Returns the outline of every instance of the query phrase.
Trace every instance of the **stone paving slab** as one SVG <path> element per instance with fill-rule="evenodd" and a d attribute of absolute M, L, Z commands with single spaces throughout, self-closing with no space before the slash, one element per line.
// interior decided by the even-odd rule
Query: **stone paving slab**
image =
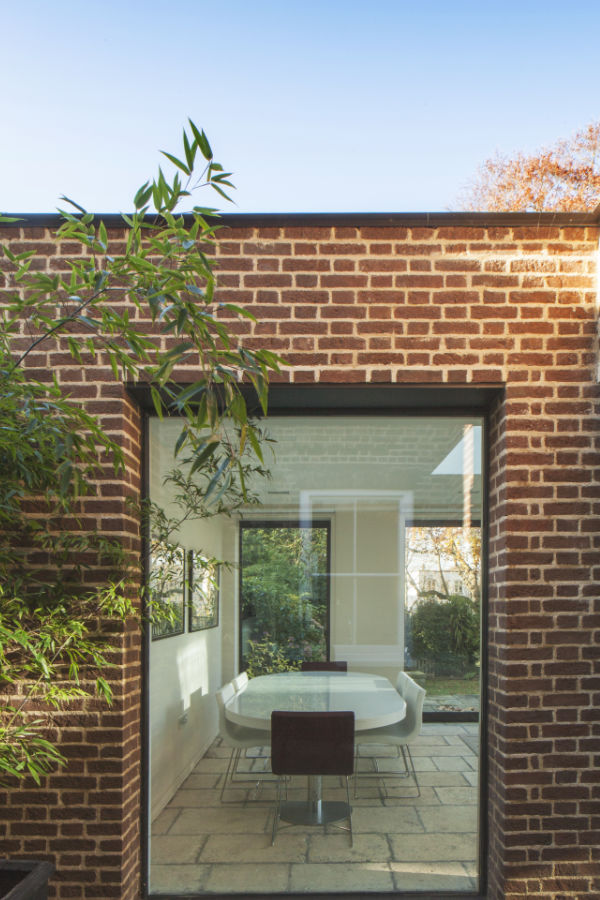
<path fill-rule="evenodd" d="M 475 834 L 439 833 L 418 834 L 410 834 L 389 836 L 394 860 L 410 862 L 411 863 L 435 861 L 454 862 L 475 860 L 478 850 Z"/>
<path fill-rule="evenodd" d="M 464 787 L 437 787 L 435 790 L 442 804 L 446 805 L 477 804 L 478 800 L 478 790 L 474 787 L 466 786 Z"/>
<path fill-rule="evenodd" d="M 199 855 L 206 842 L 206 836 L 202 835 L 174 834 L 155 836 L 152 840 L 152 864 L 189 864 L 198 862 Z"/>
<path fill-rule="evenodd" d="M 412 781 L 402 784 L 392 779 L 388 779 L 384 781 L 385 788 L 379 786 L 375 780 L 370 783 L 365 780 L 358 785 L 359 797 L 352 800 L 355 805 L 359 798 L 363 801 L 362 805 L 373 805 L 378 799 L 384 805 L 400 805 L 405 805 L 417 807 L 430 805 L 437 806 L 442 802 L 433 787 L 425 787 L 421 785 L 421 792 L 420 797 L 415 797 L 415 787 Z M 412 796 L 407 795 L 412 792 Z"/>
<path fill-rule="evenodd" d="M 387 863 L 351 863 L 341 864 L 329 862 L 313 864 L 291 865 L 290 891 L 307 892 L 325 892 L 390 891 L 394 889 L 392 873 Z"/>
<path fill-rule="evenodd" d="M 221 776 L 218 774 L 202 774 L 195 771 L 188 776 L 181 786 L 180 790 L 201 789 L 209 789 L 216 788 Z"/>
<path fill-rule="evenodd" d="M 207 892 L 216 893 L 222 892 L 247 894 L 252 893 L 270 893 L 285 892 L 289 890 L 289 864 L 283 864 L 273 863 L 267 864 L 262 863 L 224 863 L 211 866 L 204 888 Z"/>
<path fill-rule="evenodd" d="M 433 770 L 435 771 L 419 773 L 418 779 L 422 789 L 425 786 L 463 786 L 467 783 L 470 783 L 470 776 L 478 774 L 470 771 L 466 772 L 456 771 L 445 771 Z"/>
<path fill-rule="evenodd" d="M 477 786 L 479 782 L 479 774 L 477 770 L 472 772 L 462 772 L 463 776 L 471 786 Z"/>
<path fill-rule="evenodd" d="M 416 766 L 416 759 L 423 757 L 432 757 L 436 758 L 442 756 L 453 757 L 463 757 L 470 758 L 476 756 L 464 742 L 462 738 L 467 736 L 460 736 L 460 741 L 455 744 L 431 746 L 414 745 L 411 749 L 411 753 Z"/>
<path fill-rule="evenodd" d="M 312 835 L 309 839 L 308 862 L 312 863 L 329 862 L 354 862 L 358 861 L 375 862 L 388 862 L 390 858 L 390 848 L 386 836 L 381 834 L 364 833 L 366 834 L 354 834 L 353 845 L 350 846 L 348 836 L 340 834 Z"/>
<path fill-rule="evenodd" d="M 226 772 L 228 763 L 228 759 L 224 759 L 203 757 L 196 765 L 193 771 L 196 774 L 221 774 Z"/>
<path fill-rule="evenodd" d="M 421 733 L 411 744 L 411 753 L 417 747 L 423 747 L 446 746 L 446 745 L 460 742 L 462 735 L 467 734 L 464 730 L 465 725 L 461 723 L 454 725 L 447 726 L 447 731 L 440 730 L 439 723 L 427 723 L 428 733 Z"/>
<path fill-rule="evenodd" d="M 216 807 L 220 808 L 225 804 L 221 802 L 220 796 L 221 792 L 220 790 L 179 790 L 169 803 L 167 810 L 174 808 L 187 808 Z M 225 794 L 224 800 L 225 802 L 238 805 L 246 803 L 251 792 L 246 789 L 242 790 L 228 788 Z"/>
<path fill-rule="evenodd" d="M 269 809 L 257 807 L 252 808 L 248 807 L 240 808 L 233 805 L 229 808 L 213 808 L 183 809 L 171 828 L 170 833 L 175 834 L 209 834 L 219 833 L 230 834 L 241 833 L 250 834 L 262 833 L 266 831 L 270 813 Z"/>
<path fill-rule="evenodd" d="M 166 807 L 154 821 L 151 826 L 151 834 L 155 835 L 166 834 L 179 814 L 180 810 Z"/>
<path fill-rule="evenodd" d="M 209 872 L 211 867 L 202 865 L 152 865 L 150 875 L 150 885 L 152 893 L 164 893 L 168 894 L 179 893 L 191 893 L 204 891 Z"/>
<path fill-rule="evenodd" d="M 278 833 L 274 847 L 271 843 L 271 834 L 270 829 L 267 834 L 240 834 L 228 835 L 222 834 L 209 836 L 200 854 L 199 861 L 205 863 L 221 863 L 228 860 L 237 863 L 254 863 L 303 862 L 307 859 L 309 837 L 304 833 Z"/>
<path fill-rule="evenodd" d="M 390 866 L 393 874 L 395 886 L 398 891 L 473 891 L 476 887 L 474 880 L 467 874 L 461 863 L 456 862 L 414 863 L 416 862 L 404 863 L 392 862 Z"/>
<path fill-rule="evenodd" d="M 357 809 L 352 813 L 353 833 L 370 832 L 378 834 L 385 833 L 390 834 L 412 832 L 423 832 L 424 828 L 416 811 L 413 807 L 385 807 L 381 809 L 369 807 Z"/>
<path fill-rule="evenodd" d="M 430 758 L 433 766 L 442 771 L 462 771 L 477 768 L 477 758 L 473 756 L 472 761 L 464 755 L 441 756 L 435 755 Z M 417 765 L 415 759 L 415 768 L 419 771 Z"/>
<path fill-rule="evenodd" d="M 432 833 L 436 832 L 469 833 L 477 832 L 477 805 L 453 805 L 451 806 L 443 806 L 435 809 L 425 808 L 419 810 L 419 816 L 426 831 Z"/>

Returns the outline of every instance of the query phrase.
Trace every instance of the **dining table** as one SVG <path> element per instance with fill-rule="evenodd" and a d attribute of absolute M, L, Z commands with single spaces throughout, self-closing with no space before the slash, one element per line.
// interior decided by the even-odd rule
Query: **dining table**
<path fill-rule="evenodd" d="M 356 732 L 391 725 L 406 718 L 406 702 L 387 678 L 367 673 L 320 671 L 290 671 L 259 676 L 249 680 L 245 688 L 234 696 L 225 707 L 225 716 L 235 724 L 265 731 L 265 744 L 270 741 L 271 714 L 273 710 L 317 712 L 336 711 L 354 711 Z M 287 810 L 285 818 L 295 824 L 325 824 L 340 818 L 340 804 L 334 801 L 323 801 L 322 776 L 314 775 L 308 777 L 308 791 L 305 803 L 286 804 Z"/>

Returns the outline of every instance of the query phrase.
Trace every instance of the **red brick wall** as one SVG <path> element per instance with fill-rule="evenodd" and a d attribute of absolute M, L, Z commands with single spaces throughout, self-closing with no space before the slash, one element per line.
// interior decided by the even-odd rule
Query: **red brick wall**
<path fill-rule="evenodd" d="M 585 225 L 538 226 L 535 216 L 526 220 L 489 217 L 489 227 L 469 227 L 450 215 L 446 224 L 418 228 L 399 216 L 396 224 L 349 226 L 267 223 L 222 229 L 218 244 L 219 300 L 247 305 L 258 317 L 255 326 L 246 320 L 232 325 L 247 344 L 275 349 L 292 364 L 280 378 L 296 383 L 505 385 L 505 393 L 491 417 L 490 488 L 488 851 L 490 897 L 598 897 L 599 796 L 600 696 L 599 656 L 600 508 L 599 394 L 596 382 L 597 340 L 596 273 L 599 228 Z M 136 897 L 139 872 L 140 637 L 129 632 L 116 650 L 121 666 L 116 683 L 118 702 L 113 709 L 68 713 L 61 734 L 73 763 L 67 772 L 51 776 L 43 790 L 10 795 L 6 850 L 31 855 L 48 853 L 57 859 L 59 897 Z M 123 498 L 139 491 L 139 417 L 121 388 L 108 383 L 108 373 L 79 368 L 52 354 L 46 361 L 61 368 L 62 377 L 94 410 L 110 416 L 111 426 L 124 437 L 130 468 L 124 482 L 107 482 L 97 514 L 102 530 L 121 533 L 135 550 L 138 535 Z M 16 242 L 37 242 L 50 270 L 60 268 L 71 247 L 53 248 L 47 232 L 19 227 L 4 230 Z"/>

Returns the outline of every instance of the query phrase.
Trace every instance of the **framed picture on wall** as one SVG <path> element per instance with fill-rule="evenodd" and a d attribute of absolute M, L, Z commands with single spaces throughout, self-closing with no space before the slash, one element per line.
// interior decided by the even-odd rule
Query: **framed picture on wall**
<path fill-rule="evenodd" d="M 219 620 L 219 591 L 220 567 L 216 560 L 205 557 L 199 551 L 188 551 L 189 631 L 192 632 L 217 627 Z"/>
<path fill-rule="evenodd" d="M 182 547 L 161 542 L 152 545 L 149 569 L 149 598 L 152 627 L 152 639 L 164 638 L 184 633 L 185 628 L 184 606 L 185 602 L 185 552 Z"/>

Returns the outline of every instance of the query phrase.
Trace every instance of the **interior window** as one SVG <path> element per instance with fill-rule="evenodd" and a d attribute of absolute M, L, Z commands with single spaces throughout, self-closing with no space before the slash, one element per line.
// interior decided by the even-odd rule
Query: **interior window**
<path fill-rule="evenodd" d="M 256 675 L 286 664 L 298 664 L 303 660 L 327 660 L 329 651 L 329 580 L 330 532 L 328 524 L 315 522 L 307 525 L 275 521 L 269 522 L 241 522 L 240 533 L 239 601 L 241 668 Z"/>

